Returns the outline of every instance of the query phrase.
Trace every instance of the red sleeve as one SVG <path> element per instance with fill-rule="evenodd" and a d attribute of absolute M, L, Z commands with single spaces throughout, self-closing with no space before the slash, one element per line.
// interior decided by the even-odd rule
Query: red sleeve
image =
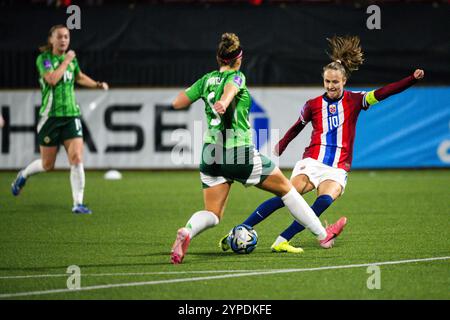
<path fill-rule="evenodd" d="M 374 91 L 375 98 L 379 101 L 380 101 L 394 94 L 396 94 L 405 90 L 417 82 L 417 78 L 416 80 L 413 75 L 411 75 L 401 80 L 387 85 L 378 89 Z"/>
<path fill-rule="evenodd" d="M 278 143 L 275 147 L 275 153 L 280 156 L 284 151 L 290 142 L 301 132 L 306 125 L 311 119 L 311 110 L 309 106 L 309 100 L 302 108 L 300 116 L 296 122 L 289 129 L 283 137 Z"/>

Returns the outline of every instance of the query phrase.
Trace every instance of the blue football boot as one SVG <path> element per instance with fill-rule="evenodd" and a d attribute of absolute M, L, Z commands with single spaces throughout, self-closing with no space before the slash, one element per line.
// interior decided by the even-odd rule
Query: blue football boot
<path fill-rule="evenodd" d="M 22 171 L 19 171 L 16 178 L 11 185 L 11 191 L 14 196 L 18 196 L 20 193 L 22 188 L 25 186 L 26 182 L 26 178 L 22 176 Z"/>
<path fill-rule="evenodd" d="M 92 214 L 92 210 L 89 209 L 86 205 L 82 204 L 78 204 L 72 207 L 72 213 L 77 214 Z"/>

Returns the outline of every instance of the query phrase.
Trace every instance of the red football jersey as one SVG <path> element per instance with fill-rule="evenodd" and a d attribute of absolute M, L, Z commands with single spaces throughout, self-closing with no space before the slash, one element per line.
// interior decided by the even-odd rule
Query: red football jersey
<path fill-rule="evenodd" d="M 310 144 L 305 150 L 302 158 L 313 158 L 327 165 L 349 171 L 351 167 L 353 152 L 353 147 L 355 136 L 356 125 L 359 114 L 362 109 L 366 110 L 369 107 L 365 100 L 365 92 L 354 92 L 345 90 L 340 99 L 332 100 L 325 95 L 326 94 L 307 101 L 302 109 L 300 118 L 304 124 L 311 122 L 313 127 Z"/>

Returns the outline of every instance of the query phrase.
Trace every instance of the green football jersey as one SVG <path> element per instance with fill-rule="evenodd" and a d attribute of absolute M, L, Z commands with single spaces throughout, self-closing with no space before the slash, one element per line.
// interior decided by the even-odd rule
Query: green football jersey
<path fill-rule="evenodd" d="M 204 143 L 217 144 L 222 144 L 227 148 L 252 145 L 252 134 L 250 129 L 249 114 L 251 103 L 251 97 L 247 88 L 245 76 L 242 72 L 234 70 L 229 70 L 224 72 L 214 71 L 206 74 L 185 91 L 189 99 L 193 102 L 201 98 L 205 104 L 205 111 L 208 128 L 205 134 Z M 230 104 L 225 113 L 221 116 L 214 110 L 213 106 L 216 101 L 221 99 L 225 85 L 229 83 L 233 84 L 238 89 L 238 93 Z"/>
<path fill-rule="evenodd" d="M 74 58 L 67 68 L 59 82 L 53 87 L 48 84 L 44 79 L 44 74 L 56 70 L 60 64 L 64 61 L 65 55 L 57 56 L 48 51 L 42 53 L 37 57 L 36 64 L 40 76 L 39 80 L 42 96 L 40 112 L 39 112 L 41 116 L 57 117 L 80 116 L 80 109 L 76 102 L 74 89 L 74 85 L 76 77 L 79 73 L 80 69 L 76 58 Z"/>

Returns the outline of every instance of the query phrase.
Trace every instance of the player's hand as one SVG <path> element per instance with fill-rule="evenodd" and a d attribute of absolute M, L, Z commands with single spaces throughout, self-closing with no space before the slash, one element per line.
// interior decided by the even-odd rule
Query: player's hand
<path fill-rule="evenodd" d="M 96 83 L 96 87 L 97 89 L 101 89 L 105 90 L 105 91 L 109 89 L 109 85 L 105 82 L 101 82 L 97 81 Z"/>
<path fill-rule="evenodd" d="M 223 102 L 220 101 L 220 100 L 216 102 L 213 107 L 216 112 L 221 115 L 223 115 L 225 113 L 226 109 L 223 103 Z"/>
<path fill-rule="evenodd" d="M 284 150 L 280 150 L 280 148 L 279 143 L 277 143 L 274 148 L 273 150 L 273 154 L 278 157 L 282 154 Z"/>
<path fill-rule="evenodd" d="M 419 80 L 423 78 L 424 78 L 424 71 L 421 69 L 416 69 L 413 75 L 415 79 Z"/>
<path fill-rule="evenodd" d="M 73 50 L 69 50 L 66 54 L 65 59 L 66 60 L 69 62 L 70 62 L 74 59 L 76 55 L 74 51 Z"/>
<path fill-rule="evenodd" d="M 277 156 L 281 155 L 279 153 L 279 144 L 278 144 L 274 147 L 273 152 L 273 153 L 276 157 Z"/>
<path fill-rule="evenodd" d="M 2 116 L 0 114 L 0 127 L 1 129 L 4 125 L 4 120 Z"/>

